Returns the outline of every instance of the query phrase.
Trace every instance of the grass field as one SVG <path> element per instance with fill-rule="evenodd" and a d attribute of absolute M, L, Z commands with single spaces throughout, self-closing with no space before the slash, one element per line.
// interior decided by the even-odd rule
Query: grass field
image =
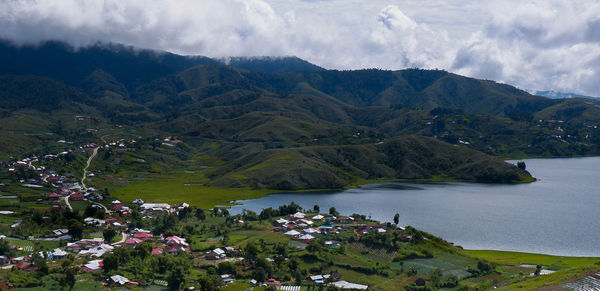
<path fill-rule="evenodd" d="M 546 268 L 555 270 L 573 267 L 578 267 L 593 264 L 600 262 L 600 258 L 596 257 L 568 257 L 526 253 L 504 251 L 482 250 L 464 250 L 463 253 L 470 256 L 483 259 L 505 265 L 516 265 L 525 264 L 542 265 Z"/>
<path fill-rule="evenodd" d="M 547 275 L 539 276 L 520 282 L 516 282 L 506 286 L 499 289 L 501 290 L 533 290 L 541 287 L 552 286 L 569 281 L 582 276 L 582 274 L 593 272 L 597 272 L 600 266 L 596 265 L 586 265 L 584 266 L 574 267 L 558 271 L 554 273 Z"/>
<path fill-rule="evenodd" d="M 258 190 L 238 188 L 230 188 L 208 187 L 187 182 L 183 179 L 174 179 L 172 180 L 163 180 L 141 181 L 133 182 L 113 190 L 112 196 L 120 200 L 129 202 L 137 198 L 140 198 L 147 202 L 153 202 L 180 203 L 185 202 L 191 205 L 203 208 L 211 208 L 216 205 L 231 205 L 230 201 L 258 198 L 276 192 L 272 190 Z"/>

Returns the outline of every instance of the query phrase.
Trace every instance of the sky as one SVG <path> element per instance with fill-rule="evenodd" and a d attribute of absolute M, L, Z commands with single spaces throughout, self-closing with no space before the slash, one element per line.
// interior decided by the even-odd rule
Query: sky
<path fill-rule="evenodd" d="M 203 55 L 211 57 L 244 56 L 296 56 L 328 69 L 378 68 L 395 70 L 412 67 L 446 70 L 463 75 L 507 83 L 529 91 L 550 90 L 600 96 L 600 0 L 545 0 L 541 1 L 511 0 L 497 1 L 487 0 L 192 0 L 160 1 L 156 0 L 0 0 L 0 37 L 22 44 L 38 43 L 45 40 L 62 40 L 79 47 L 98 42 L 112 42 L 191 55 Z"/>

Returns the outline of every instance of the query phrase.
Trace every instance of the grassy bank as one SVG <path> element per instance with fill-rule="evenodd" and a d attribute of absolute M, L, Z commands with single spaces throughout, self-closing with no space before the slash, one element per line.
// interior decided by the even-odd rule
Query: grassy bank
<path fill-rule="evenodd" d="M 505 265 L 521 265 L 519 264 L 542 265 L 548 269 L 555 270 L 574 267 L 578 267 L 591 264 L 600 263 L 600 257 L 579 257 L 557 256 L 507 251 L 485 250 L 464 250 L 463 253 L 470 256 L 483 259 Z"/>
<path fill-rule="evenodd" d="M 185 202 L 191 205 L 203 208 L 211 208 L 217 205 L 230 205 L 229 201 L 238 200 L 253 199 L 277 192 L 274 190 L 260 190 L 241 188 L 228 188 L 212 187 L 175 180 L 169 181 L 142 181 L 130 183 L 124 186 L 114 189 L 112 196 L 120 200 L 130 202 L 137 198 L 140 198 L 147 202 L 164 202 L 173 204 Z"/>

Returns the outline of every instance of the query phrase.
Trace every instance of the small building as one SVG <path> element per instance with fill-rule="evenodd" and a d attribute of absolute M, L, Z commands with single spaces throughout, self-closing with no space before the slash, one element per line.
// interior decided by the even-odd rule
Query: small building
<path fill-rule="evenodd" d="M 329 248 L 333 248 L 340 247 L 340 243 L 338 241 L 330 240 L 331 241 L 326 241 L 325 240 L 324 245 Z"/>
<path fill-rule="evenodd" d="M 102 270 L 103 265 L 103 261 L 101 260 L 91 260 L 93 261 L 89 261 L 88 263 L 81 266 L 82 271 L 86 272 L 87 273 L 96 272 Z"/>
<path fill-rule="evenodd" d="M 312 220 L 315 220 L 322 221 L 326 218 L 322 215 L 318 214 L 318 215 L 312 217 Z"/>
<path fill-rule="evenodd" d="M 218 260 L 222 259 L 226 257 L 225 251 L 219 248 L 217 248 L 207 253 L 206 258 L 206 259 L 211 260 Z"/>
<path fill-rule="evenodd" d="M 50 193 L 52 194 L 48 194 L 46 198 L 48 199 L 46 200 L 52 201 L 56 201 L 60 200 L 61 196 L 60 194 L 54 193 Z"/>
<path fill-rule="evenodd" d="M 131 239 L 127 239 L 125 242 L 125 244 L 129 247 L 134 248 L 139 244 L 143 242 L 143 240 L 137 238 L 133 238 Z"/>
<path fill-rule="evenodd" d="M 306 214 L 305 214 L 301 212 L 297 212 L 295 213 L 290 215 L 290 218 L 294 220 L 303 219 L 306 217 Z"/>
<path fill-rule="evenodd" d="M 137 286 L 139 284 L 136 282 L 130 281 L 129 279 L 120 275 L 114 275 L 109 278 L 110 283 L 120 286 L 122 286 L 126 284 L 135 285 Z"/>
<path fill-rule="evenodd" d="M 70 199 L 76 201 L 80 201 L 84 200 L 84 196 L 80 194 L 79 194 L 75 193 L 77 194 L 72 194 L 70 195 Z"/>
<path fill-rule="evenodd" d="M 277 226 L 282 226 L 288 224 L 289 222 L 288 220 L 281 218 L 273 222 L 274 225 Z"/>
<path fill-rule="evenodd" d="M 315 240 L 315 237 L 309 234 L 306 234 L 299 236 L 297 239 L 302 242 L 307 243 L 309 243 Z"/>
<path fill-rule="evenodd" d="M 149 233 L 142 232 L 138 232 L 138 233 L 133 234 L 134 238 L 139 239 L 143 241 L 154 238 L 153 237 L 153 235 Z"/>
<path fill-rule="evenodd" d="M 53 260 L 59 260 L 67 256 L 68 254 L 67 252 L 58 248 L 57 248 L 52 251 L 50 251 L 47 253 L 49 258 Z"/>
<path fill-rule="evenodd" d="M 276 280 L 277 279 L 271 278 L 267 280 L 262 284 L 269 287 L 274 287 L 276 289 L 280 288 L 281 282 Z"/>
<path fill-rule="evenodd" d="M 221 279 L 222 279 L 224 284 L 226 285 L 230 284 L 234 282 L 234 280 L 230 274 L 222 274 L 224 275 L 220 275 Z"/>
<path fill-rule="evenodd" d="M 284 233 L 286 236 L 295 237 L 299 235 L 301 235 L 301 233 L 295 230 L 291 230 L 289 231 Z"/>

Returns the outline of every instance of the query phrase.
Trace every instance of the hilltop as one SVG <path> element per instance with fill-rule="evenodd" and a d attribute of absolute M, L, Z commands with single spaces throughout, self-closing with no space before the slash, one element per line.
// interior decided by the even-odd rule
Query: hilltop
<path fill-rule="evenodd" d="M 185 56 L 128 47 L 116 44 L 101 44 L 75 49 L 56 41 L 34 46 L 15 47 L 4 41 L 0 46 L 0 101 L 0 140 L 3 145 L 0 155 L 5 160 L 18 155 L 41 154 L 47 143 L 62 139 L 85 142 L 99 142 L 101 136 L 110 135 L 112 139 L 134 137 L 141 141 L 135 153 L 119 153 L 125 161 L 131 155 L 147 157 L 144 172 L 164 173 L 180 167 L 206 167 L 204 182 L 213 186 L 288 189 L 342 188 L 364 180 L 391 179 L 448 179 L 495 182 L 531 181 L 529 173 L 500 161 L 497 157 L 543 156 L 548 157 L 596 154 L 600 152 L 598 131 L 600 102 L 575 98 L 564 100 L 532 95 L 509 85 L 470 78 L 439 70 L 410 69 L 390 71 L 372 69 L 352 71 L 327 70 L 294 57 L 231 58 L 226 61 L 197 56 Z M 185 142 L 165 152 L 159 141 L 168 135 Z M 98 167 L 117 173 L 124 170 L 108 158 L 98 160 Z"/>

